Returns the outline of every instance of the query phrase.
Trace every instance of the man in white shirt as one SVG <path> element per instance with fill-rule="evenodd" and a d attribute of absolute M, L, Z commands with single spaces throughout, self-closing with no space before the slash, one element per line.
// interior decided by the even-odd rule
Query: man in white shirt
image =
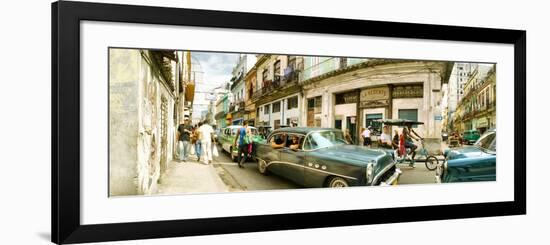
<path fill-rule="evenodd" d="M 384 126 L 383 128 L 383 132 L 380 137 L 379 142 L 380 140 L 379 144 L 384 147 L 391 149 L 392 147 L 392 139 L 390 134 L 390 130 L 389 126 Z"/>
<path fill-rule="evenodd" d="M 366 129 L 365 128 L 361 134 L 361 135 L 363 138 L 363 145 L 366 146 L 370 146 L 371 144 L 371 137 L 370 139 L 371 133 L 371 126 L 368 126 Z"/>
<path fill-rule="evenodd" d="M 203 150 L 203 154 L 204 158 L 203 159 L 205 164 L 208 164 L 212 162 L 212 142 L 214 131 L 214 130 L 210 125 L 205 122 L 202 126 L 200 126 L 198 130 L 199 130 L 201 137 L 201 143 Z"/>

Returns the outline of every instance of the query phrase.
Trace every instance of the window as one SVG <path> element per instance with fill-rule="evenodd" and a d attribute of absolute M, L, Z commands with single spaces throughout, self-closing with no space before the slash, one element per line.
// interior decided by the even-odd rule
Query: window
<path fill-rule="evenodd" d="M 400 119 L 404 119 L 414 121 L 418 121 L 418 109 L 399 109 L 398 112 L 398 118 Z M 413 127 L 417 127 L 415 124 Z"/>
<path fill-rule="evenodd" d="M 366 114 L 365 121 L 366 128 L 367 127 L 371 126 L 374 134 L 376 135 L 380 135 L 382 130 L 382 123 L 375 120 L 377 120 L 382 119 L 383 115 L 382 113 L 377 113 L 375 114 Z"/>
<path fill-rule="evenodd" d="M 296 68 L 296 56 L 290 56 L 289 59 L 288 63 L 288 67 L 291 67 L 294 71 Z"/>
<path fill-rule="evenodd" d="M 274 120 L 274 129 L 276 129 L 280 128 L 280 120 Z"/>
<path fill-rule="evenodd" d="M 288 98 L 287 101 L 287 109 L 289 109 L 289 110 L 294 108 L 298 108 L 298 96 L 293 96 L 295 97 Z"/>
<path fill-rule="evenodd" d="M 270 110 L 270 105 L 265 105 L 264 108 L 264 115 L 265 115 L 269 114 Z"/>
<path fill-rule="evenodd" d="M 357 103 L 357 96 L 358 98 L 357 92 L 353 91 L 350 92 L 338 94 L 334 97 L 336 97 L 335 104 L 337 105 L 342 104 Z"/>
<path fill-rule="evenodd" d="M 304 145 L 304 150 L 311 150 L 339 145 L 346 144 L 342 132 L 338 130 L 339 131 L 328 131 L 312 132 L 307 138 Z"/>
<path fill-rule="evenodd" d="M 256 110 L 256 115 L 260 115 L 260 109 L 262 108 L 258 107 Z"/>
<path fill-rule="evenodd" d="M 281 108 L 281 102 L 279 101 L 274 103 L 273 102 L 272 113 L 275 113 L 280 112 Z"/>
<path fill-rule="evenodd" d="M 268 69 L 264 69 L 262 73 L 262 81 L 264 82 L 268 80 Z"/>
<path fill-rule="evenodd" d="M 279 77 L 281 72 L 280 73 L 281 68 L 281 64 L 280 60 L 277 60 L 274 64 L 274 76 L 275 78 Z"/>

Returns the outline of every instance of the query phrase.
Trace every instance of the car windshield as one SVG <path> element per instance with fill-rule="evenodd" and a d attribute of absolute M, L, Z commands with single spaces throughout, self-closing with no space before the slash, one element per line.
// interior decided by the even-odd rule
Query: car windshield
<path fill-rule="evenodd" d="M 257 128 L 249 127 L 250 131 L 252 135 L 258 135 L 259 133 L 258 134 L 258 130 Z M 238 127 L 240 128 L 232 128 L 232 132 L 230 133 L 234 136 L 237 135 L 238 131 L 243 127 Z"/>
<path fill-rule="evenodd" d="M 496 152 L 496 132 L 489 132 L 481 137 L 474 145 L 482 149 L 494 152 Z"/>
<path fill-rule="evenodd" d="M 346 142 L 341 131 L 319 131 L 315 132 L 312 132 L 308 137 L 305 148 L 311 150 L 321 148 L 329 147 L 337 145 L 341 145 L 346 144 Z"/>

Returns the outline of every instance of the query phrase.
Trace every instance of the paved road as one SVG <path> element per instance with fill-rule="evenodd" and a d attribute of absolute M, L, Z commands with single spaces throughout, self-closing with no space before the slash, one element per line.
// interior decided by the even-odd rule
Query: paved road
<path fill-rule="evenodd" d="M 214 165 L 223 181 L 228 186 L 230 191 L 261 190 L 290 189 L 300 188 L 301 187 L 281 177 L 273 175 L 273 174 L 265 176 L 258 172 L 256 162 L 246 162 L 244 168 L 239 168 L 237 164 L 230 159 L 227 153 L 220 151 L 220 156 L 214 159 L 215 160 Z M 399 164 L 398 166 L 402 171 L 402 175 L 399 180 L 399 185 L 410 184 L 422 184 L 435 183 L 435 171 L 430 171 L 425 167 L 424 162 L 420 162 L 415 163 L 415 168 L 408 167 L 408 164 Z"/>
<path fill-rule="evenodd" d="M 230 191 L 239 191 L 262 190 L 291 189 L 300 188 L 296 184 L 281 177 L 272 174 L 268 175 L 263 175 L 258 172 L 256 162 L 251 161 L 244 164 L 244 168 L 239 168 L 236 162 L 232 161 L 227 153 L 223 152 L 220 147 L 220 155 L 216 158 L 214 158 L 214 166 L 217 170 L 221 178 L 228 187 Z"/>

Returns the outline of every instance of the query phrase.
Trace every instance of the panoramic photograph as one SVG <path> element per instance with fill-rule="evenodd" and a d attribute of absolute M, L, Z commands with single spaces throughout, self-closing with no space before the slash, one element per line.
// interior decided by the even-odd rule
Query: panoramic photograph
<path fill-rule="evenodd" d="M 346 187 L 394 188 L 401 185 L 462 183 L 467 182 L 496 181 L 496 64 L 471 62 L 279 54 L 261 54 L 180 50 L 139 49 L 110 47 L 109 51 L 109 197 L 165 195 Z"/>

